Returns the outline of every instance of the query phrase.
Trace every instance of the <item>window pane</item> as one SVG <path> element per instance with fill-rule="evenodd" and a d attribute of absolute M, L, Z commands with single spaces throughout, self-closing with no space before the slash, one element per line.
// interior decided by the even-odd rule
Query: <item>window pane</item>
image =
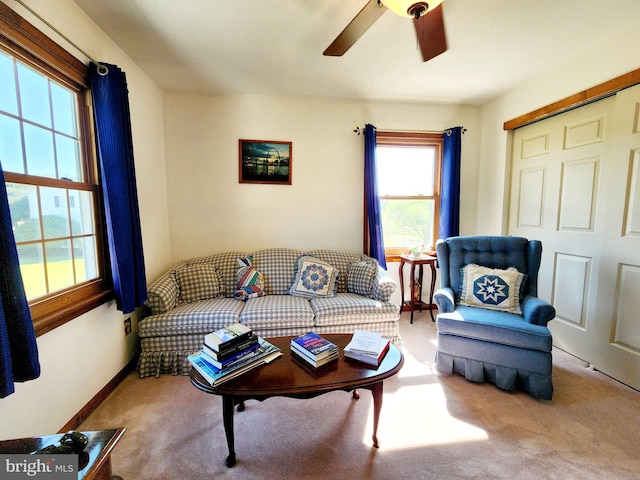
<path fill-rule="evenodd" d="M 434 192 L 434 172 L 436 148 L 428 146 L 409 146 L 405 147 L 389 146 L 376 146 L 378 194 L 382 196 L 414 196 L 419 195 L 432 196 Z"/>
<path fill-rule="evenodd" d="M 18 73 L 22 113 L 22 117 L 26 119 L 47 127 L 51 127 L 51 114 L 49 96 L 48 81 L 46 77 L 30 68 L 18 63 Z"/>
<path fill-rule="evenodd" d="M 1 114 L 0 115 L 0 160 L 4 171 L 19 173 L 24 173 L 24 164 L 23 159 L 22 144 L 19 121 Z"/>
<path fill-rule="evenodd" d="M 7 191 L 12 221 L 12 227 L 16 242 L 24 242 L 40 240 L 41 238 L 40 221 L 37 194 L 37 187 L 29 185 L 11 183 L 7 183 Z"/>
<path fill-rule="evenodd" d="M 94 228 L 93 203 L 91 192 L 85 191 L 81 191 L 69 190 L 69 201 L 71 217 L 72 235 L 79 235 L 94 234 Z"/>
<path fill-rule="evenodd" d="M 54 158 L 53 137 L 51 131 L 47 130 L 24 123 L 25 147 L 26 153 L 28 174 L 52 178 L 56 178 L 55 162 Z"/>
<path fill-rule="evenodd" d="M 410 248 L 418 246 L 428 247 L 433 245 L 434 234 L 433 229 L 434 210 L 435 202 L 431 200 L 396 200 L 382 199 L 381 204 L 381 213 L 383 229 L 383 237 L 385 248 L 396 247 Z"/>
<path fill-rule="evenodd" d="M 94 236 L 73 240 L 75 266 L 76 282 L 78 283 L 93 279 L 98 277 L 97 256 Z"/>
<path fill-rule="evenodd" d="M 66 237 L 70 236 L 69 225 L 69 217 L 67 205 L 67 190 L 59 188 L 41 187 L 40 189 L 42 212 L 44 234 L 44 238 L 47 239 Z"/>
<path fill-rule="evenodd" d="M 28 245 L 21 245 L 17 247 L 20 265 L 20 269 L 22 276 L 26 295 L 28 300 L 43 296 L 47 293 L 46 287 L 44 266 L 42 253 L 40 244 L 32 244 Z"/>
<path fill-rule="evenodd" d="M 15 84 L 15 80 L 13 59 L 0 51 L 0 110 L 3 110 L 14 115 L 18 115 L 17 100 Z"/>
<path fill-rule="evenodd" d="M 56 143 L 56 149 L 58 165 L 59 178 L 74 181 L 81 181 L 81 167 L 79 147 L 79 141 L 57 134 L 55 135 Z"/>
<path fill-rule="evenodd" d="M 71 254 L 70 240 L 60 240 L 45 243 L 45 248 L 47 259 L 47 270 L 49 289 L 49 293 L 69 287 L 74 284 L 74 278 Z"/>
<path fill-rule="evenodd" d="M 51 87 L 52 102 L 53 106 L 54 126 L 55 130 L 66 134 L 73 137 L 77 137 L 77 122 L 75 97 L 73 93 L 66 89 L 52 82 Z"/>

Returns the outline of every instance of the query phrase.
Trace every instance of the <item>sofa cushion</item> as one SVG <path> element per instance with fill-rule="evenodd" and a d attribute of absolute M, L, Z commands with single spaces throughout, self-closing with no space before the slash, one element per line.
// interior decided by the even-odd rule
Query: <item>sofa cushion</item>
<path fill-rule="evenodd" d="M 237 290 L 236 272 L 237 268 L 237 258 L 249 256 L 248 254 L 240 251 L 232 251 L 230 252 L 223 252 L 203 257 L 195 258 L 188 260 L 188 264 L 199 264 L 206 263 L 215 265 L 218 269 L 221 275 L 222 279 L 224 295 L 229 298 L 233 297 L 233 293 Z"/>
<path fill-rule="evenodd" d="M 331 265 L 316 258 L 302 254 L 297 260 L 294 278 L 289 291 L 290 295 L 307 297 L 311 298 L 318 297 L 331 297 L 335 295 L 337 287 L 338 270 Z"/>
<path fill-rule="evenodd" d="M 180 290 L 180 301 L 184 303 L 190 303 L 196 301 L 209 299 L 224 296 L 224 290 L 220 273 L 215 265 L 209 264 L 185 264 L 175 270 L 174 274 Z"/>
<path fill-rule="evenodd" d="M 372 258 L 360 253 L 348 251 L 344 251 L 325 249 L 316 249 L 304 253 L 306 254 L 319 259 L 329 264 L 338 270 L 339 274 L 338 279 L 338 284 L 337 293 L 346 293 L 347 291 L 348 270 L 351 263 L 366 260 L 373 260 Z"/>
<path fill-rule="evenodd" d="M 437 318 L 437 325 L 438 334 L 452 335 L 521 348 L 547 352 L 551 352 L 552 346 L 552 338 L 550 330 L 546 327 L 532 324 L 525 321 L 520 316 L 511 313 L 475 308 L 462 305 L 458 305 L 455 311 L 448 313 L 440 313 Z"/>
<path fill-rule="evenodd" d="M 521 314 L 520 304 L 522 291 L 526 276 L 513 267 L 508 269 L 498 269 L 486 267 L 475 264 L 470 264 L 463 267 L 461 275 L 460 297 L 459 302 L 464 305 Z"/>
<path fill-rule="evenodd" d="M 147 317 L 139 322 L 139 334 L 140 338 L 159 336 L 197 334 L 205 334 L 222 327 L 239 321 L 239 316 L 245 304 L 230 298 L 214 298 L 180 305 L 166 313 Z"/>
<path fill-rule="evenodd" d="M 347 291 L 353 293 L 367 297 L 370 297 L 372 293 L 373 281 L 377 274 L 378 268 L 378 263 L 374 260 L 362 260 L 364 261 L 353 262 L 349 264 L 347 282 Z"/>
<path fill-rule="evenodd" d="M 268 295 L 262 297 L 249 299 L 246 303 L 240 315 L 240 322 L 250 328 L 255 330 L 264 329 L 279 329 L 285 327 L 313 327 L 313 311 L 307 299 L 299 296 L 281 295 Z"/>
<path fill-rule="evenodd" d="M 383 321 L 396 321 L 399 313 L 399 306 L 394 304 L 385 303 L 353 293 L 339 293 L 333 297 L 313 298 L 310 303 L 315 317 L 315 325 L 320 326 L 331 325 L 365 323 Z"/>
<path fill-rule="evenodd" d="M 259 270 L 264 276 L 264 290 L 267 295 L 284 295 L 288 293 L 295 271 L 296 260 L 303 252 L 299 250 L 283 248 L 270 248 L 257 251 L 253 253 L 253 266 Z"/>

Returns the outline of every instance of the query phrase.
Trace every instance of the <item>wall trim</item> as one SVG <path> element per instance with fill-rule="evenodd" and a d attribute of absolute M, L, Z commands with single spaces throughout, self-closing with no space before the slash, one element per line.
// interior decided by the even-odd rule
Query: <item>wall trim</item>
<path fill-rule="evenodd" d="M 60 429 L 58 433 L 64 433 L 78 428 L 89 416 L 106 398 L 131 372 L 135 370 L 138 361 L 137 354 L 121 371 L 116 374 L 111 381 L 110 381 L 78 412 Z"/>
<path fill-rule="evenodd" d="M 515 129 L 550 117 L 587 104 L 615 94 L 621 90 L 635 85 L 640 84 L 640 69 L 637 69 L 620 76 L 570 96 L 541 108 L 515 118 L 504 123 L 503 128 L 506 131 Z"/>

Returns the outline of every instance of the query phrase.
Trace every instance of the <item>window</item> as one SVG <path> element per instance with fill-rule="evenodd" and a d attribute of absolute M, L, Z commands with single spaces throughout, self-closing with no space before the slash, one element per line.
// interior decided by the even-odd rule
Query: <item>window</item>
<path fill-rule="evenodd" d="M 440 170 L 442 153 L 442 134 L 395 132 L 378 131 L 376 139 L 377 184 L 380 201 L 383 237 L 387 259 L 391 261 L 396 257 L 414 247 L 424 248 L 433 247 L 437 238 L 439 203 Z"/>
<path fill-rule="evenodd" d="M 100 201 L 95 162 L 93 154 L 88 103 L 87 68 L 21 18 L 20 22 L 0 23 L 0 161 L 4 169 L 13 227 L 23 280 L 37 334 L 42 334 L 104 302 L 111 292 L 104 279 L 106 261 L 102 256 L 103 246 L 100 217 Z M 1 5 L 3 15 L 18 17 L 8 7 Z"/>

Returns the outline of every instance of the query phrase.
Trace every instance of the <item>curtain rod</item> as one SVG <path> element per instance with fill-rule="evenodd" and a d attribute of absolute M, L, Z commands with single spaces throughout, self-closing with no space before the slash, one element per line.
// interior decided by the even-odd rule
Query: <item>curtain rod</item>
<path fill-rule="evenodd" d="M 30 7 L 21 0 L 14 0 L 19 4 L 27 10 L 46 25 L 70 44 L 92 62 L 96 64 L 98 73 L 103 76 L 108 73 L 108 68 L 103 64 L 95 60 L 77 45 L 45 19 Z"/>
<path fill-rule="evenodd" d="M 383 131 L 399 132 L 420 133 L 446 134 L 448 136 L 452 134 L 451 128 L 443 131 L 414 131 L 400 130 L 388 129 Z M 364 130 L 358 126 L 352 131 L 358 135 L 364 134 Z M 462 130 L 462 134 L 466 133 L 467 129 L 461 126 Z"/>

